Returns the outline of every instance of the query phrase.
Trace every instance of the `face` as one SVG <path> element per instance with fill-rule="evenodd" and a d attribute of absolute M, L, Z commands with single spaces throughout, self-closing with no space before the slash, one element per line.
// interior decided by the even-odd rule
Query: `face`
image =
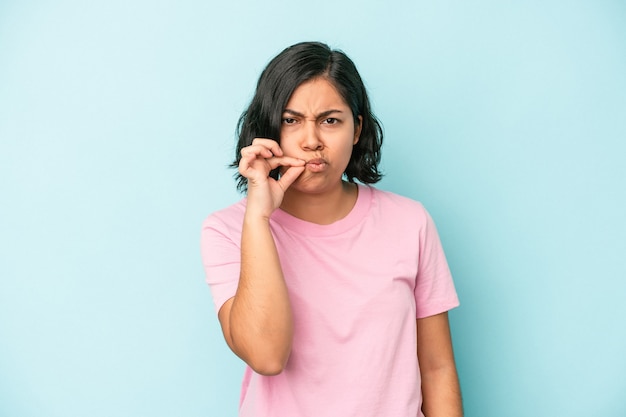
<path fill-rule="evenodd" d="M 303 192 L 311 192 L 318 193 L 342 186 L 342 176 L 350 159 L 353 147 L 358 141 L 361 128 L 361 116 L 358 117 L 359 123 L 355 123 L 351 109 L 334 87 L 327 79 L 321 77 L 307 81 L 296 88 L 287 104 L 282 116 L 281 137 L 281 147 L 285 155 L 301 159 L 306 162 L 305 170 L 290 188 Z"/>

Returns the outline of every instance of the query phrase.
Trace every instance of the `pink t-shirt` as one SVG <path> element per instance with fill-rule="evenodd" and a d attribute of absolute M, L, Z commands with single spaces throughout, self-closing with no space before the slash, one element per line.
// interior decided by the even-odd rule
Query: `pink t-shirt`
<path fill-rule="evenodd" d="M 359 184 L 357 203 L 346 217 L 330 225 L 319 225 L 300 220 L 279 209 L 273 213 L 270 222 L 288 289 L 294 318 L 294 336 L 291 354 L 284 371 L 277 376 L 262 376 L 247 368 L 243 380 L 240 408 L 240 417 L 378 417 L 382 416 L 405 417 L 421 416 L 421 383 L 416 351 L 416 319 L 447 311 L 459 304 L 447 263 L 432 219 L 420 203 L 398 195 Z M 202 233 L 202 255 L 207 278 L 217 310 L 236 293 L 240 268 L 240 240 L 246 199 L 211 215 L 204 221 Z"/>

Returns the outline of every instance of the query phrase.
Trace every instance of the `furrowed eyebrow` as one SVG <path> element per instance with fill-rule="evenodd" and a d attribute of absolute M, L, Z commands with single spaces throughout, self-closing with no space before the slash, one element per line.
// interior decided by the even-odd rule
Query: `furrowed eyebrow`
<path fill-rule="evenodd" d="M 321 113 L 316 116 L 316 119 L 319 119 L 327 117 L 335 113 L 344 113 L 340 110 L 336 109 L 331 109 Z M 287 114 L 303 118 L 305 117 L 305 115 L 301 113 L 294 110 L 289 109 L 285 109 L 282 114 Z"/>

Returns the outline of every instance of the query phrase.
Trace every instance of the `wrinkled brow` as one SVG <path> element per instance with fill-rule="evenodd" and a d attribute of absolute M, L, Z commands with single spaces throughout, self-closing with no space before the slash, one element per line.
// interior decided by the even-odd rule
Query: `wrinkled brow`
<path fill-rule="evenodd" d="M 338 113 L 343 113 L 343 111 L 336 109 L 331 109 L 323 112 L 315 116 L 316 119 L 321 119 L 330 116 L 331 114 Z M 294 110 L 288 109 L 283 110 L 283 114 L 287 114 L 302 118 L 305 118 L 305 115 L 301 113 Z"/>

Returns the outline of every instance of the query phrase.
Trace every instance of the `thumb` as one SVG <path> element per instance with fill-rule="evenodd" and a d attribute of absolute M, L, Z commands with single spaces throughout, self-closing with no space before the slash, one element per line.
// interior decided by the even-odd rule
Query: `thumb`
<path fill-rule="evenodd" d="M 281 175 L 278 183 L 280 184 L 282 191 L 286 191 L 289 187 L 300 175 L 306 168 L 303 166 L 291 166 Z"/>

